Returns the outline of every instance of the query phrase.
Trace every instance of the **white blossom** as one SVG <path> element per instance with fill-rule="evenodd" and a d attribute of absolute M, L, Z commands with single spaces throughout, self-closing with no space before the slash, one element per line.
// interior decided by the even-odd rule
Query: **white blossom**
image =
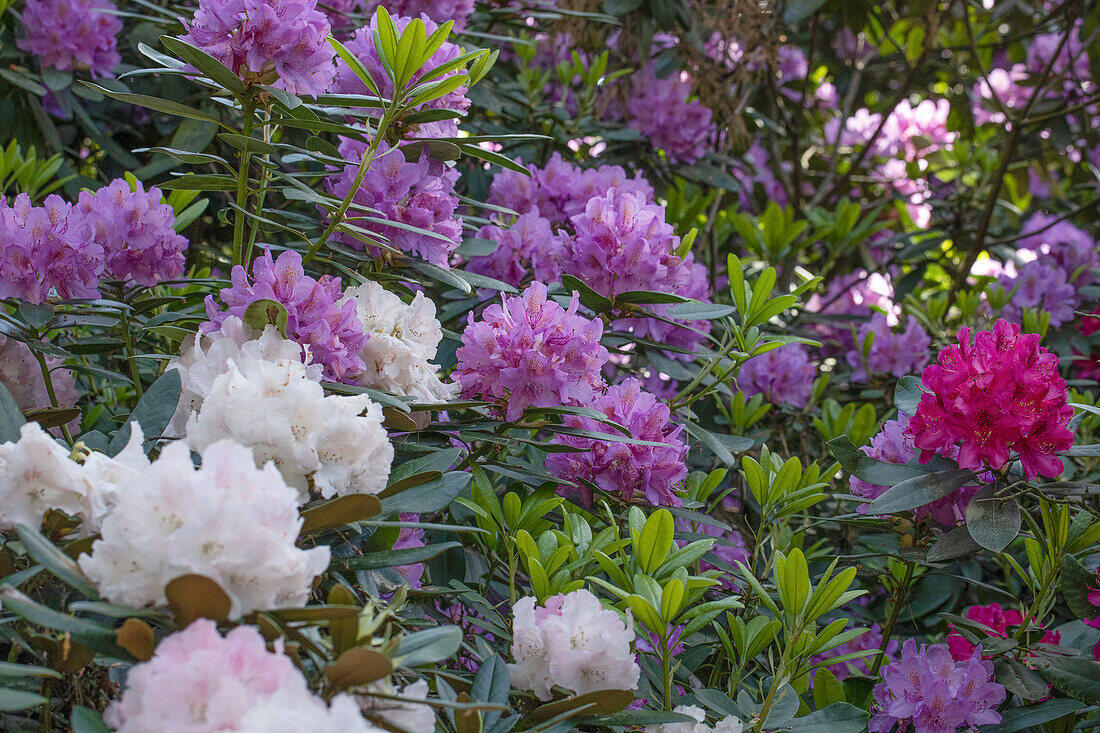
<path fill-rule="evenodd" d="M 321 385 L 307 375 L 307 368 L 298 360 L 269 361 L 261 359 L 252 361 L 245 370 L 230 358 L 225 371 L 214 379 L 202 408 L 188 419 L 186 430 L 187 442 L 197 450 L 226 437 L 252 448 L 257 466 L 273 462 L 288 484 L 299 490 L 300 501 L 307 501 L 310 478 L 323 496 L 379 492 L 386 486 L 394 451 L 382 423 L 382 410 L 366 396 L 326 396 Z"/>
<path fill-rule="evenodd" d="M 83 460 L 82 473 L 86 486 L 85 502 L 81 513 L 82 521 L 81 533 L 86 536 L 98 531 L 104 518 L 118 502 L 118 486 L 149 467 L 150 463 L 144 452 L 144 436 L 139 423 L 132 421 L 129 440 L 123 450 L 113 457 L 97 451 L 90 452 Z"/>
<path fill-rule="evenodd" d="M 20 523 L 37 529 L 49 510 L 58 510 L 73 516 L 80 514 L 84 508 L 88 493 L 81 466 L 70 457 L 70 451 L 62 446 L 35 422 L 28 422 L 21 427 L 19 441 L 0 444 L 0 528 L 9 529 Z"/>
<path fill-rule="evenodd" d="M 515 604 L 512 652 L 515 663 L 509 665 L 513 684 L 520 689 L 532 690 L 540 700 L 551 699 L 551 688 L 555 685 L 583 694 L 599 690 L 618 689 L 632 690 L 637 687 L 640 671 L 630 647 L 635 635 L 629 615 L 626 625 L 616 612 L 603 608 L 598 598 L 589 591 L 583 589 L 549 599 L 544 607 L 536 607 L 534 597 L 525 597 Z"/>
<path fill-rule="evenodd" d="M 454 396 L 457 385 L 442 382 L 437 376 L 438 368 L 430 363 L 435 357 L 442 333 L 433 302 L 418 291 L 409 305 L 376 282 L 371 281 L 345 291 L 345 297 L 355 301 L 358 316 L 369 336 L 359 354 L 367 368 L 358 375 L 358 384 L 364 386 L 426 402 L 445 401 Z"/>
<path fill-rule="evenodd" d="M 166 369 L 177 369 L 181 377 L 181 397 L 166 433 L 167 437 L 183 437 L 188 417 L 201 408 L 216 378 L 227 370 L 229 361 L 233 361 L 243 373 L 249 373 L 255 362 L 303 362 L 303 347 L 296 342 L 283 338 L 274 326 L 269 325 L 258 338 L 255 330 L 236 317 L 230 315 L 223 323 L 219 331 L 190 337 L 183 344 L 180 355 L 171 359 Z M 320 381 L 322 368 L 318 363 L 304 367 L 305 375 L 316 381 Z"/>
<path fill-rule="evenodd" d="M 704 710 L 697 706 L 686 706 L 682 705 L 674 707 L 673 712 L 683 714 L 692 718 L 697 722 L 670 723 L 646 726 L 643 733 L 743 733 L 743 723 L 736 716 L 728 716 L 724 718 L 712 728 L 705 723 L 706 715 Z"/>
<path fill-rule="evenodd" d="M 154 463 L 119 483 L 116 503 L 101 524 L 101 539 L 94 543 L 91 554 L 79 557 L 80 567 L 110 602 L 136 607 L 166 604 L 165 589 L 171 580 L 191 573 L 206 576 L 217 582 L 230 598 L 232 619 L 256 610 L 302 606 L 308 599 L 314 577 L 325 570 L 330 559 L 327 546 L 303 551 L 294 545 L 301 526 L 297 492 L 287 486 L 274 465 L 256 469 L 250 449 L 230 441 L 219 441 L 203 450 L 201 469 L 193 465 L 188 445 L 179 442 L 168 445 Z"/>

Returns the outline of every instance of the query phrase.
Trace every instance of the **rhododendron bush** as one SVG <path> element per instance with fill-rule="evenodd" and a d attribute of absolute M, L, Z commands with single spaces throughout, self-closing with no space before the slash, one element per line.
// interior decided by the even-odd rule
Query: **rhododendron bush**
<path fill-rule="evenodd" d="M 150 0 L 0 0 L 0 730 L 87 733 L 511 733 L 908 733 L 1089 730 L 1100 726 L 1100 5 L 1079 0 Z"/>

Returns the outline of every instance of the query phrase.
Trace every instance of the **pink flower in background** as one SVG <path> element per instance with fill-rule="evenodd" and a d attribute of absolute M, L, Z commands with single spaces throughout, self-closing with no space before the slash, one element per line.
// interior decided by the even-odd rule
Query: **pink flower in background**
<path fill-rule="evenodd" d="M 629 502 L 640 494 L 652 505 L 678 506 L 682 503 L 673 491 L 687 476 L 686 460 L 687 446 L 680 436 L 683 428 L 670 423 L 670 408 L 642 389 L 638 379 L 628 378 L 619 384 L 609 387 L 604 395 L 585 405 L 605 414 L 610 421 L 625 428 L 632 439 L 661 444 L 644 445 L 560 434 L 553 435 L 552 443 L 578 448 L 580 452 L 554 452 L 546 458 L 546 469 L 559 478 L 568 481 L 582 479 Z M 622 432 L 595 419 L 574 415 L 565 415 L 564 424 L 572 428 L 622 437 Z M 592 490 L 581 483 L 575 489 L 562 487 L 560 493 L 575 492 L 583 505 L 591 505 Z"/>
<path fill-rule="evenodd" d="M 214 57 L 242 78 L 261 77 L 272 70 L 278 75 L 275 85 L 293 93 L 316 96 L 324 92 L 332 82 L 336 69 L 334 62 L 335 51 L 327 41 L 330 26 L 325 14 L 316 8 L 317 0 L 200 0 L 192 22 L 182 21 L 188 33 L 182 38 Z"/>
<path fill-rule="evenodd" d="M 809 402 L 817 369 L 810 359 L 805 345 L 794 343 L 784 345 L 749 359 L 741 367 L 737 377 L 737 388 L 748 397 L 761 393 L 770 403 L 785 404 L 801 409 Z"/>
<path fill-rule="evenodd" d="M 1025 475 L 1032 480 L 1039 474 L 1056 478 L 1064 468 L 1055 453 L 1069 449 L 1074 437 L 1066 426 L 1074 410 L 1067 404 L 1066 383 L 1058 374 L 1058 358 L 1039 345 L 1038 334 L 1021 334 L 1020 327 L 999 319 L 992 331 L 979 331 L 971 345 L 969 328 L 960 328 L 957 344 L 941 350 L 938 362 L 926 368 L 921 379 L 928 391 L 924 393 L 908 430 L 920 452 L 920 461 L 925 464 L 936 453 L 945 454 L 959 443 L 958 465 L 962 468 L 1003 468 L 1013 450 L 1019 454 Z"/>
<path fill-rule="evenodd" d="M 16 297 L 38 304 L 50 299 L 94 298 L 98 296 L 99 277 L 104 268 L 104 249 L 95 241 L 92 228 L 82 213 L 56 195 L 49 196 L 42 207 L 34 207 L 26 194 L 19 194 L 9 208 L 0 195 L 0 298 Z"/>
<path fill-rule="evenodd" d="M 1018 626 L 1024 621 L 1021 612 L 1015 609 L 1003 609 L 997 602 L 982 606 L 970 606 L 966 612 L 966 618 L 984 625 L 993 631 L 993 636 L 1007 639 L 1010 626 Z M 956 631 L 954 625 L 949 623 L 949 631 L 947 643 L 953 658 L 957 661 L 964 661 L 972 657 L 977 647 Z M 1056 645 L 1060 643 L 1060 634 L 1056 631 L 1046 631 L 1042 637 L 1040 643 Z M 1032 620 L 1032 627 L 1043 632 L 1043 627 Z"/>
<path fill-rule="evenodd" d="M 663 79 L 656 76 L 651 65 L 633 75 L 632 91 L 626 105 L 626 121 L 629 126 L 642 132 L 654 147 L 663 150 L 672 164 L 691 164 L 704 157 L 708 149 L 713 146 L 718 134 L 712 111 L 696 99 L 691 99 L 692 85 L 686 74 L 676 73 Z"/>
<path fill-rule="evenodd" d="M 172 207 L 162 201 L 161 191 L 155 187 L 146 192 L 141 182 L 136 182 L 136 190 L 131 191 L 129 183 L 123 179 L 117 179 L 94 193 L 81 191 L 77 207 L 94 230 L 95 242 L 103 248 L 106 258 L 106 273 L 116 279 L 151 286 L 163 280 L 180 278 L 185 273 L 187 240 L 174 231 L 175 218 Z"/>
<path fill-rule="evenodd" d="M 1023 323 L 1023 309 L 1036 309 L 1050 314 L 1050 328 L 1056 328 L 1073 318 L 1074 303 L 1077 299 L 1077 290 L 1073 284 L 1067 282 L 1065 271 L 1060 268 L 1049 266 L 1042 261 L 1034 260 L 1023 265 L 1016 276 L 1002 275 L 997 282 L 1011 297 L 1001 311 L 1001 316 L 1014 323 Z"/>
<path fill-rule="evenodd" d="M 535 282 L 518 297 L 508 297 L 487 307 L 479 320 L 471 313 L 457 353 L 458 364 L 454 379 L 461 385 L 463 397 L 506 402 L 505 416 L 508 421 L 518 420 L 528 406 L 545 407 L 566 405 L 589 406 L 604 384 L 600 371 L 609 353 L 600 343 L 603 332 L 602 321 L 589 319 L 577 314 L 579 299 L 575 293 L 567 310 L 548 298 L 545 285 Z"/>
<path fill-rule="evenodd" d="M 220 297 L 228 310 L 220 310 L 212 295 L 206 298 L 207 322 L 200 328 L 203 333 L 215 332 L 229 315 L 242 318 L 249 305 L 257 300 L 268 299 L 281 303 L 288 311 L 287 337 L 302 345 L 304 361 L 323 365 L 325 380 L 351 379 L 365 368 L 359 352 L 368 337 L 357 317 L 356 304 L 351 300 L 342 301 L 341 279 L 326 275 L 317 280 L 304 273 L 301 254 L 290 250 L 282 252 L 275 261 L 269 249 L 253 262 L 251 279 L 247 276 L 243 267 L 235 265 L 231 274 L 232 287 L 220 290 Z"/>
<path fill-rule="evenodd" d="M 109 0 L 27 0 L 21 14 L 26 34 L 16 42 L 20 50 L 38 55 L 40 67 L 67 71 L 88 71 L 92 78 L 110 76 L 121 60 L 117 47 L 117 36 L 122 30 L 122 22 L 114 13 L 118 8 Z"/>
<path fill-rule="evenodd" d="M 909 318 L 906 328 L 899 332 L 893 332 L 885 315 L 877 313 L 872 316 L 871 322 L 861 326 L 857 333 L 855 348 L 847 353 L 846 360 L 853 369 L 852 382 L 867 382 L 869 369 L 872 374 L 889 374 L 897 378 L 918 371 L 928 363 L 931 338 L 914 318 Z M 864 365 L 861 351 L 864 340 L 870 333 L 874 333 L 873 342 Z"/>
<path fill-rule="evenodd" d="M 350 224 L 382 236 L 395 249 L 416 254 L 423 259 L 445 269 L 449 268 L 449 257 L 461 240 L 462 226 L 455 213 L 458 203 L 455 188 L 459 173 L 429 155 L 427 150 L 421 150 L 416 161 L 408 162 L 401 147 L 391 147 L 382 142 L 371 162 L 359 188 L 352 200 L 353 205 L 346 220 Z M 360 162 L 367 149 L 366 143 L 344 137 L 339 146 L 339 152 L 348 162 L 340 171 L 325 178 L 325 190 L 343 201 L 357 176 Z M 339 233 L 333 238 L 354 249 L 368 248 L 375 255 L 380 249 L 363 241 L 362 237 L 347 233 Z M 359 215 L 385 219 L 401 225 L 413 226 L 427 233 L 362 219 Z"/>

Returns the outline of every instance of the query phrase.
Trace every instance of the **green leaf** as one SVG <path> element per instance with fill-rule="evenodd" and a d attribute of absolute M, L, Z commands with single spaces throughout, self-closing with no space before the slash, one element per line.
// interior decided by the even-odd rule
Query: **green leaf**
<path fill-rule="evenodd" d="M 94 587 L 83 574 L 76 562 L 34 529 L 22 524 L 16 524 L 16 531 L 29 556 L 60 579 L 89 599 L 97 599 L 98 595 Z"/>
<path fill-rule="evenodd" d="M 48 702 L 46 698 L 38 694 L 23 690 L 6 688 L 0 687 L 0 711 L 10 712 L 22 710 L 41 705 Z"/>
<path fill-rule="evenodd" d="M 915 415 L 921 396 L 924 392 L 920 378 L 912 375 L 907 375 L 900 378 L 895 388 L 894 395 L 894 407 L 910 416 Z"/>
<path fill-rule="evenodd" d="M 9 662 L 0 662 L 0 677 L 16 678 L 23 677 L 49 677 L 61 679 L 62 675 L 55 670 L 37 665 L 13 663 Z"/>
<path fill-rule="evenodd" d="M 276 152 L 276 148 L 272 145 L 260 139 L 246 136 L 234 133 L 222 133 L 217 136 L 232 147 L 238 150 L 262 154 L 272 154 Z"/>
<path fill-rule="evenodd" d="M 633 552 L 643 572 L 652 575 L 657 568 L 665 561 L 672 546 L 675 529 L 673 517 L 668 510 L 662 508 L 653 513 L 646 521 L 637 539 L 633 544 Z"/>
<path fill-rule="evenodd" d="M 971 482 L 977 475 L 975 471 L 963 469 L 956 469 L 922 475 L 908 479 L 894 485 L 872 502 L 868 508 L 868 514 L 889 514 L 913 509 L 930 503 L 946 496 Z"/>
<path fill-rule="evenodd" d="M 640 710 L 632 710 L 607 715 L 589 716 L 583 716 L 577 721 L 579 725 L 605 727 L 636 726 L 658 725 L 668 723 L 696 723 L 694 719 L 684 714 L 664 711 Z"/>
<path fill-rule="evenodd" d="M 820 711 L 832 704 L 846 702 L 844 688 L 833 673 L 824 667 L 819 667 L 814 671 L 813 682 L 813 695 L 814 707 Z"/>
<path fill-rule="evenodd" d="M 911 478 L 927 475 L 926 472 L 904 465 L 890 464 L 871 458 L 855 447 L 848 436 L 841 436 L 828 441 L 827 446 L 833 456 L 847 472 L 867 482 L 882 486 L 891 486 Z"/>
<path fill-rule="evenodd" d="M 211 122 L 220 126 L 225 127 L 219 120 L 204 112 L 170 100 L 139 94 L 116 92 L 91 82 L 81 81 L 84 85 L 115 100 L 132 104 L 175 116 Z M 159 188 L 166 189 L 165 184 L 159 184 Z"/>
<path fill-rule="evenodd" d="M 1026 730 L 1039 730 L 1042 724 L 1070 715 L 1083 708 L 1084 704 L 1076 700 L 1064 698 L 1055 698 L 1031 705 L 1006 709 L 1002 714 L 1002 719 L 1000 724 L 996 726 L 997 733 L 1013 733 Z"/>
<path fill-rule="evenodd" d="M 611 311 L 612 303 L 610 299 L 598 293 L 582 281 L 571 275 L 562 275 L 561 284 L 566 290 L 578 293 L 580 302 L 587 307 L 598 313 L 605 313 Z"/>
<path fill-rule="evenodd" d="M 161 41 L 166 47 L 201 73 L 234 95 L 243 95 L 247 90 L 246 85 L 234 72 L 212 56 L 181 39 L 169 36 L 162 36 Z"/>
<path fill-rule="evenodd" d="M 393 659 L 394 665 L 409 668 L 437 662 L 451 657 L 458 651 L 463 639 L 463 631 L 459 626 L 447 625 L 407 634 L 401 638 L 399 647 Z"/>
<path fill-rule="evenodd" d="M 335 565 L 350 570 L 372 570 L 411 565 L 428 560 L 450 549 L 461 546 L 461 542 L 446 542 L 417 547 L 369 553 L 363 556 L 335 561 Z"/>
<path fill-rule="evenodd" d="M 867 730 L 869 714 L 863 710 L 847 703 L 839 702 L 817 711 L 809 715 L 791 720 L 784 725 L 783 729 L 792 733 L 860 733 Z M 820 669 L 817 674 L 821 673 Z"/>
<path fill-rule="evenodd" d="M 278 301 L 267 299 L 259 299 L 249 304 L 243 316 L 242 321 L 262 335 L 268 325 L 274 325 L 284 339 L 287 333 L 288 313 L 286 307 Z"/>
<path fill-rule="evenodd" d="M 130 439 L 131 423 L 137 421 L 146 439 L 154 439 L 162 435 L 173 415 L 179 402 L 182 384 L 180 370 L 172 369 L 163 373 L 145 392 L 123 426 L 116 433 L 110 444 L 108 453 L 113 456 L 122 451 Z"/>
<path fill-rule="evenodd" d="M 1079 658 L 1066 657 L 1047 653 L 1037 652 L 1032 661 L 1040 676 L 1067 696 L 1090 705 L 1100 705 L 1100 662 Z"/>
<path fill-rule="evenodd" d="M 70 719 L 73 733 L 109 733 L 109 730 L 102 720 L 102 715 L 98 712 L 88 708 L 74 705 Z"/>
<path fill-rule="evenodd" d="M 20 437 L 21 428 L 27 421 L 7 387 L 0 383 L 0 442 L 17 442 Z"/>
<path fill-rule="evenodd" d="M 1080 619 L 1091 619 L 1100 614 L 1097 608 L 1086 598 L 1097 582 L 1097 575 L 1089 571 L 1072 555 L 1065 555 L 1061 564 L 1060 582 L 1063 596 L 1070 610 Z"/>
<path fill-rule="evenodd" d="M 1021 524 L 1021 518 L 1019 506 L 1013 497 L 999 497 L 995 495 L 995 485 L 989 484 L 978 490 L 966 508 L 966 525 L 971 536 L 978 545 L 995 553 L 1001 552 L 1018 534 Z"/>
<path fill-rule="evenodd" d="M 404 512 L 431 513 L 445 508 L 466 489 L 472 478 L 468 472 L 453 471 L 443 475 L 440 479 L 421 484 L 405 490 L 396 495 L 385 498 L 382 502 L 382 516 L 390 516 Z"/>

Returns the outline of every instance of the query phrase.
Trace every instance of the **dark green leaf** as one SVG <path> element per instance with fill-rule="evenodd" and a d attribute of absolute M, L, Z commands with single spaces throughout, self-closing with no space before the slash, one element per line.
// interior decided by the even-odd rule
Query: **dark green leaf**
<path fill-rule="evenodd" d="M 452 548 L 461 546 L 460 542 L 445 542 L 410 548 L 370 553 L 362 556 L 338 561 L 334 564 L 350 570 L 373 570 L 410 565 L 426 561 Z"/>
<path fill-rule="evenodd" d="M 894 407 L 910 416 L 915 415 L 921 396 L 924 392 L 919 377 L 907 375 L 900 378 L 895 388 L 894 395 Z"/>
<path fill-rule="evenodd" d="M 23 690 L 6 688 L 0 687 L 0 711 L 17 711 L 41 705 L 49 701 L 45 698 L 38 694 Z"/>
<path fill-rule="evenodd" d="M 890 464 L 871 458 L 855 447 L 848 436 L 841 436 L 827 442 L 828 450 L 847 472 L 867 482 L 882 486 L 891 486 L 907 479 L 927 475 L 920 470 L 904 465 Z"/>
<path fill-rule="evenodd" d="M 23 524 L 16 524 L 16 531 L 29 556 L 60 579 L 89 599 L 99 598 L 94 587 L 83 574 L 76 562 L 37 531 Z"/>
<path fill-rule="evenodd" d="M 117 432 L 111 442 L 108 451 L 110 455 L 117 455 L 126 445 L 130 438 L 132 421 L 138 423 L 146 439 L 153 439 L 161 436 L 171 419 L 179 402 L 181 391 L 181 374 L 179 370 L 171 369 L 162 374 L 145 392 L 123 426 Z"/>
<path fill-rule="evenodd" d="M 1039 730 L 1042 724 L 1070 715 L 1084 707 L 1084 704 L 1076 700 L 1064 698 L 1055 698 L 1027 706 L 1006 709 L 1002 714 L 1001 723 L 994 729 L 999 733 L 1013 733 L 1026 730 Z"/>
<path fill-rule="evenodd" d="M 1089 571 L 1072 555 L 1065 555 L 1061 567 L 1060 581 L 1062 593 L 1070 610 L 1080 619 L 1092 619 L 1100 614 L 1100 610 L 1087 599 L 1088 594 L 1094 591 L 1098 583 L 1096 574 Z"/>
<path fill-rule="evenodd" d="M 73 733 L 109 733 L 109 730 L 102 720 L 102 715 L 98 712 L 88 708 L 80 706 L 73 706 L 70 721 Z"/>
<path fill-rule="evenodd" d="M 910 510 L 933 502 L 970 483 L 977 475 L 975 471 L 963 469 L 956 469 L 917 476 L 897 483 L 873 501 L 868 508 L 869 514 L 890 514 L 896 512 Z"/>
<path fill-rule="evenodd" d="M 992 483 L 978 490 L 966 508 L 966 525 L 971 536 L 977 544 L 994 553 L 1002 551 L 1018 534 L 1021 524 L 1021 518 L 1019 506 L 1013 497 L 999 497 L 995 495 L 995 488 Z"/>
<path fill-rule="evenodd" d="M 201 50 L 178 38 L 168 36 L 164 36 L 160 39 L 166 47 L 201 73 L 234 95 L 240 95 L 247 91 L 246 85 L 236 74 L 218 60 Z"/>
<path fill-rule="evenodd" d="M 6 386 L 0 383 L 0 442 L 15 442 L 19 440 L 21 427 L 27 422 L 23 414 Z"/>
<path fill-rule="evenodd" d="M 463 638 L 463 632 L 459 626 L 447 625 L 408 634 L 401 638 L 400 646 L 393 660 L 395 665 L 409 668 L 436 662 L 453 656 L 458 650 Z"/>
<path fill-rule="evenodd" d="M 1031 659 L 1040 676 L 1065 695 L 1090 705 L 1100 705 L 1100 663 L 1090 659 L 1074 658 L 1039 652 Z"/>
<path fill-rule="evenodd" d="M 858 733 L 867 729 L 869 714 L 863 710 L 847 703 L 839 702 L 803 717 L 795 718 L 783 726 L 783 730 L 793 733 Z"/>

